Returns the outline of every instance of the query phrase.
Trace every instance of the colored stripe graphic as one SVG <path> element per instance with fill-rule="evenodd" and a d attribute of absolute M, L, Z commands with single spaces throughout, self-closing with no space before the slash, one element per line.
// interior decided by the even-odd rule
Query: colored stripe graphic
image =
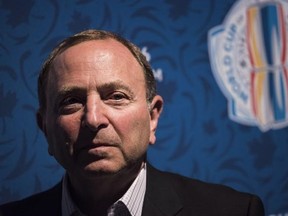
<path fill-rule="evenodd" d="M 281 54 L 281 63 L 283 68 L 284 76 L 284 80 L 285 88 L 284 88 L 286 95 L 284 98 L 286 102 L 286 112 L 285 117 L 287 120 L 288 116 L 287 117 L 288 113 L 288 71 L 286 62 L 287 56 L 287 33 L 288 29 L 286 27 L 285 22 L 285 18 L 284 14 L 283 7 L 281 4 L 278 8 L 279 13 L 278 14 L 278 18 L 280 23 L 281 37 L 283 39 L 281 49 L 282 47 Z"/>
<path fill-rule="evenodd" d="M 265 73 L 264 68 L 266 68 L 266 61 L 263 48 L 264 48 L 262 38 L 258 36 L 261 31 L 261 26 L 260 24 L 261 20 L 258 7 L 254 6 L 247 9 L 247 42 L 250 60 L 252 66 L 251 81 L 251 85 L 252 109 L 255 116 L 262 124 L 264 124 L 265 114 L 261 108 L 265 102 L 264 99 L 265 99 L 264 95 L 266 78 L 267 74 Z"/>
<path fill-rule="evenodd" d="M 286 32 L 283 13 L 283 9 L 281 5 L 276 3 L 271 3 L 269 4 L 254 6 L 247 9 L 247 27 L 246 31 L 248 51 L 250 60 L 253 70 L 251 74 L 251 87 L 252 109 L 253 113 L 260 123 L 264 125 L 271 122 L 285 120 L 287 113 L 287 87 L 288 80 L 287 71 L 285 67 L 286 51 Z"/>

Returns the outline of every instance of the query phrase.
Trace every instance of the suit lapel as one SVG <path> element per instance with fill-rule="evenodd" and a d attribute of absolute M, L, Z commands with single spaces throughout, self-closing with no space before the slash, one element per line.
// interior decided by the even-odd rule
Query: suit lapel
<path fill-rule="evenodd" d="M 152 216 L 150 215 L 157 216 L 164 215 L 168 216 L 177 215 L 178 211 L 179 213 L 183 207 L 182 203 L 175 189 L 175 187 L 170 180 L 166 178 L 165 174 L 155 169 L 151 165 L 147 164 L 147 185 L 146 190 L 143 207 L 142 216 Z"/>
<path fill-rule="evenodd" d="M 62 211 L 61 205 L 62 199 L 62 181 L 59 183 L 51 189 L 45 192 L 44 191 L 45 195 L 42 195 L 46 197 L 46 199 L 44 203 L 43 208 L 39 206 L 37 207 L 41 210 L 41 214 L 38 215 L 51 215 L 60 216 Z"/>

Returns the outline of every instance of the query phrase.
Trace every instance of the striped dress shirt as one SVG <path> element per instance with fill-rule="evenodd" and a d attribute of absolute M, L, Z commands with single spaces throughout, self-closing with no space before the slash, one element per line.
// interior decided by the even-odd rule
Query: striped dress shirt
<path fill-rule="evenodd" d="M 121 201 L 126 205 L 132 216 L 141 216 L 142 212 L 142 210 L 146 188 L 146 164 L 144 164 L 141 170 L 138 175 L 124 195 L 118 200 L 109 208 L 107 212 L 107 216 L 113 216 L 115 215 L 114 210 L 115 203 L 120 200 Z M 80 211 L 72 199 L 70 193 L 68 189 L 68 180 L 66 174 L 63 179 L 62 188 L 62 216 L 84 216 L 86 215 L 80 212 Z M 97 215 L 97 213 L 94 214 Z"/>

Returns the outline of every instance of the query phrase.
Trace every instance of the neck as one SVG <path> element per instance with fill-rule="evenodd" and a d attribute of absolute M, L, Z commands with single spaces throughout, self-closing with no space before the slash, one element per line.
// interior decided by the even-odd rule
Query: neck
<path fill-rule="evenodd" d="M 128 170 L 123 171 L 116 174 L 104 176 L 92 178 L 82 178 L 78 176 L 75 177 L 68 174 L 68 184 L 70 193 L 73 200 L 78 207 L 84 214 L 89 215 L 95 215 L 95 211 L 99 215 L 107 215 L 107 211 L 110 206 L 115 202 L 122 197 L 129 188 L 137 176 L 141 169 L 142 164 L 135 166 Z"/>

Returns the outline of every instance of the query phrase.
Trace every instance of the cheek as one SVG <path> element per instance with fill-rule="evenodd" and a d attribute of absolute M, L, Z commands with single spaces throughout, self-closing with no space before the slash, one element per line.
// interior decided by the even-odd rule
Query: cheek
<path fill-rule="evenodd" d="M 126 146 L 126 148 L 132 147 L 132 145 L 135 149 L 140 148 L 146 147 L 147 144 L 148 146 L 149 139 L 150 123 L 150 119 L 148 114 L 146 114 L 148 110 L 142 110 L 142 113 L 140 110 L 137 112 L 132 114 L 132 113 L 127 116 L 123 117 L 119 122 L 121 122 L 120 126 L 119 124 L 119 129 L 121 134 L 124 138 L 123 142 L 125 142 L 124 145 L 130 145 L 128 146 L 130 147 Z"/>
<path fill-rule="evenodd" d="M 70 160 L 69 157 L 73 154 L 74 150 L 74 144 L 79 132 L 79 121 L 75 118 L 71 118 L 68 116 L 61 116 L 55 119 L 51 118 L 48 125 L 47 130 L 47 139 L 49 146 L 49 153 L 54 156 L 59 163 L 63 165 L 62 166 L 66 168 L 67 166 L 68 161 Z"/>
<path fill-rule="evenodd" d="M 79 132 L 80 122 L 77 117 L 70 116 L 66 115 L 68 116 L 60 116 L 56 118 L 51 118 L 47 120 L 48 124 L 47 125 L 47 136 L 49 143 L 54 145 L 58 145 L 59 141 L 61 143 L 69 141 L 75 141 L 77 137 Z"/>
<path fill-rule="evenodd" d="M 70 141 L 76 141 L 76 140 L 78 136 L 81 124 L 81 119 L 76 116 L 68 115 L 70 116 L 62 116 L 58 118 L 57 123 L 59 129 L 63 132 L 65 137 Z"/>

